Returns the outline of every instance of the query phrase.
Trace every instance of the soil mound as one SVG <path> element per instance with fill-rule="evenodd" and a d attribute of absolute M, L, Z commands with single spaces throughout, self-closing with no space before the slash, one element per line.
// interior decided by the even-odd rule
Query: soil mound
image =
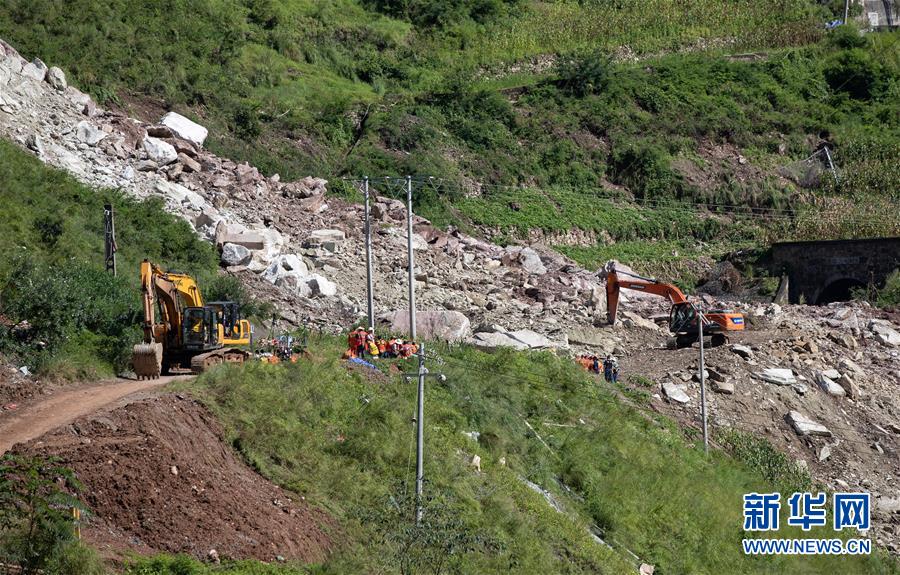
<path fill-rule="evenodd" d="M 58 457 L 75 472 L 83 486 L 82 497 L 92 513 L 81 530 L 87 541 L 114 554 L 121 551 L 187 553 L 203 559 L 214 548 L 221 558 L 254 558 L 268 562 L 281 558 L 312 562 L 321 561 L 329 551 L 333 519 L 271 483 L 243 464 L 224 441 L 223 429 L 209 411 L 195 400 L 169 393 L 89 416 L 16 448 L 19 453 Z"/>

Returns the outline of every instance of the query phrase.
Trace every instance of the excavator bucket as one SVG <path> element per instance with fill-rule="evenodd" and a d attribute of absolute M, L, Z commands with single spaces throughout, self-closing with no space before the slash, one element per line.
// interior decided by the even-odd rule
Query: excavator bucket
<path fill-rule="evenodd" d="M 143 343 L 135 345 L 133 349 L 133 367 L 136 374 L 139 379 L 155 379 L 160 376 L 162 369 L 162 365 L 163 347 L 161 343 Z"/>

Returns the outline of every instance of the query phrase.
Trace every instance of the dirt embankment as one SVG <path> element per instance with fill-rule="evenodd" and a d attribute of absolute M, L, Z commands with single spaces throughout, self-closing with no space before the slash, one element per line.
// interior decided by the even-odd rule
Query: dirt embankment
<path fill-rule="evenodd" d="M 82 530 L 87 541 L 111 557 L 127 551 L 185 553 L 204 559 L 212 548 L 223 558 L 253 558 L 271 562 L 280 558 L 310 562 L 320 561 L 328 554 L 336 524 L 325 512 L 315 509 L 264 479 L 239 460 L 224 440 L 223 429 L 203 405 L 181 395 L 167 394 L 77 419 L 72 424 L 14 448 L 16 452 L 59 457 L 63 464 L 72 468 L 83 485 L 82 498 L 92 512 Z"/>

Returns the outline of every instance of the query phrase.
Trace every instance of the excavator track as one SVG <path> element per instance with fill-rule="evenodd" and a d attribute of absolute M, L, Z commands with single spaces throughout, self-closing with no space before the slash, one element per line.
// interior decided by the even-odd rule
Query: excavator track
<path fill-rule="evenodd" d="M 139 379 L 155 379 L 159 378 L 162 370 L 162 365 L 163 347 L 161 343 L 142 343 L 134 345 L 133 352 L 132 362 L 135 373 Z"/>
<path fill-rule="evenodd" d="M 199 374 L 211 368 L 224 363 L 244 363 L 249 356 L 249 352 L 236 348 L 225 348 L 197 355 L 191 358 L 191 372 Z"/>

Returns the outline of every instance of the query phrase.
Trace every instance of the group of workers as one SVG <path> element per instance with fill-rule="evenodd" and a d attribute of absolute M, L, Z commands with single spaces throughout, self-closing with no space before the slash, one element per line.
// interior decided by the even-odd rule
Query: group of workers
<path fill-rule="evenodd" d="M 595 355 L 582 355 L 577 358 L 577 362 L 589 371 L 600 374 L 602 369 L 605 381 L 609 383 L 617 383 L 619 374 L 619 368 L 618 361 L 613 355 L 609 354 L 603 359 Z"/>
<path fill-rule="evenodd" d="M 344 355 L 361 359 L 372 358 L 408 358 L 418 353 L 418 345 L 414 342 L 408 341 L 398 338 L 385 339 L 375 337 L 374 327 L 370 326 L 368 331 L 361 326 L 351 331 L 348 335 L 348 350 Z"/>

